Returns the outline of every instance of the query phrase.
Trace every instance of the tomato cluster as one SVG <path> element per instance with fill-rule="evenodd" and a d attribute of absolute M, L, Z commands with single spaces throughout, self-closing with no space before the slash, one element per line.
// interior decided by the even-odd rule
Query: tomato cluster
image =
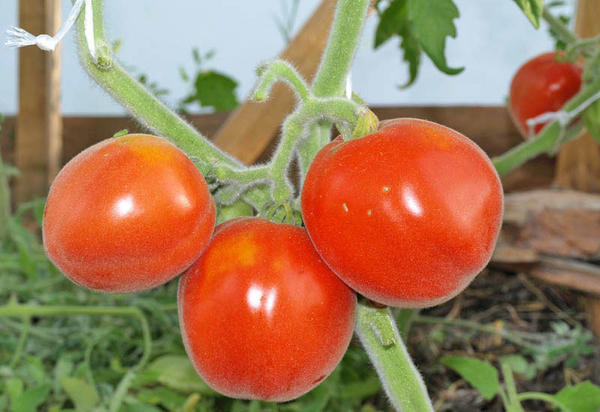
<path fill-rule="evenodd" d="M 306 229 L 253 217 L 237 218 L 215 226 L 215 205 L 202 175 L 189 159 L 174 146 L 160 138 L 146 135 L 131 135 L 106 140 L 80 153 L 64 167 L 51 187 L 44 215 L 43 234 L 47 255 L 72 281 L 91 289 L 107 292 L 130 292 L 153 288 L 184 272 L 179 284 L 178 305 L 181 332 L 187 353 L 198 372 L 209 385 L 228 396 L 284 402 L 302 395 L 323 381 L 340 361 L 352 337 L 356 308 L 355 291 L 376 302 L 401 307 L 427 307 L 444 301 L 459 293 L 488 262 L 498 234 L 502 213 L 502 188 L 490 160 L 475 144 L 455 131 L 433 123 L 414 119 L 401 119 L 386 123 L 377 133 L 348 142 L 338 138 L 319 152 L 309 169 L 301 196 L 302 213 Z"/>

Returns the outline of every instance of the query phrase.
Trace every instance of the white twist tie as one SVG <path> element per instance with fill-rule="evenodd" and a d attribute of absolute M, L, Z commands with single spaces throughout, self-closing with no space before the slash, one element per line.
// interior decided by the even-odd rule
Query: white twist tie
<path fill-rule="evenodd" d="M 536 125 L 556 121 L 564 128 L 564 127 L 568 126 L 571 121 L 582 113 L 586 109 L 597 100 L 600 99 L 600 91 L 595 94 L 580 104 L 577 108 L 570 112 L 565 111 L 547 112 L 526 120 L 527 125 L 531 136 L 535 135 L 534 129 Z"/>
<path fill-rule="evenodd" d="M 35 36 L 23 29 L 16 27 L 12 27 L 7 30 L 7 39 L 5 43 L 6 46 L 16 48 L 34 45 L 42 50 L 49 51 L 54 51 L 59 43 L 71 28 L 79 15 L 84 4 L 84 0 L 77 0 L 70 12 L 65 22 L 54 37 L 47 34 L 43 34 Z M 86 4 L 91 11 L 91 0 L 85 0 Z M 86 18 L 86 33 L 87 35 L 88 23 Z"/>

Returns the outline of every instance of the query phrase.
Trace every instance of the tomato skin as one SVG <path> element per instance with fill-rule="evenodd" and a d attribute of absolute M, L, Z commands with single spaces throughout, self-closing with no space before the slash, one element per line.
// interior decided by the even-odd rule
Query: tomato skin
<path fill-rule="evenodd" d="M 129 135 L 105 140 L 83 151 L 69 162 L 56 177 L 50 189 L 44 213 L 43 228 L 43 241 L 48 256 L 59 269 L 74 282 L 89 289 L 113 293 L 135 292 L 150 289 L 168 281 L 182 272 L 196 260 L 208 243 L 214 228 L 216 212 L 215 205 L 202 175 L 186 155 L 165 139 L 148 135 Z"/>
<path fill-rule="evenodd" d="M 230 397 L 281 402 L 296 398 L 316 386 L 330 374 L 341 359 L 351 339 L 355 319 L 356 295 L 331 272 L 315 251 L 304 229 L 296 226 L 272 223 L 261 218 L 236 218 L 217 226 L 212 242 L 200 259 L 180 279 L 178 298 L 180 326 L 186 350 L 201 377 L 214 389 Z"/>
<path fill-rule="evenodd" d="M 549 52 L 540 55 L 528 61 L 517 71 L 512 80 L 510 88 L 509 110 L 514 121 L 525 138 L 529 137 L 529 128 L 526 123 L 527 120 L 548 112 L 554 112 L 560 110 L 568 100 L 572 98 L 580 90 L 582 82 L 582 68 L 572 63 L 556 61 L 556 52 Z M 544 127 L 545 123 L 535 125 L 534 130 L 536 134 Z"/>
<path fill-rule="evenodd" d="M 309 168 L 302 192 L 302 212 L 306 228 L 315 247 L 323 259 L 337 275 L 353 289 L 375 302 L 398 307 L 428 307 L 444 302 L 462 291 L 489 261 L 499 232 L 503 210 L 503 196 L 500 180 L 490 161 L 480 148 L 461 134 L 438 124 L 418 119 L 398 119 L 384 124 L 382 129 L 366 137 L 344 142 L 339 137 L 320 151 Z"/>

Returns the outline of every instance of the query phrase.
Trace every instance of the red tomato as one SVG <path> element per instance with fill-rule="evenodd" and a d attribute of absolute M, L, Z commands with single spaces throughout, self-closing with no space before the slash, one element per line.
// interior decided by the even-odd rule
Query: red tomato
<path fill-rule="evenodd" d="M 178 297 L 180 327 L 187 352 L 201 377 L 214 389 L 230 397 L 281 402 L 293 399 L 315 387 L 329 375 L 341 359 L 352 336 L 356 303 L 355 294 L 331 272 L 315 251 L 304 229 L 289 225 L 277 224 L 258 218 L 237 218 L 218 226 L 211 244 L 202 256 L 181 278 Z"/>
<path fill-rule="evenodd" d="M 515 123 L 525 138 L 529 137 L 530 133 L 526 121 L 544 113 L 559 111 L 569 99 L 573 97 L 580 89 L 582 82 L 582 70 L 579 66 L 566 62 L 557 61 L 555 52 L 549 52 L 533 58 L 521 66 L 513 78 L 510 88 L 509 110 Z M 545 123 L 534 126 L 534 130 L 536 134 L 542 129 Z"/>
<path fill-rule="evenodd" d="M 64 167 L 54 181 L 49 193 L 44 214 L 43 229 L 44 246 L 49 257 L 58 268 L 75 283 L 94 290 L 119 293 L 146 290 L 165 283 L 189 267 L 199 256 L 209 241 L 214 228 L 216 209 L 203 176 L 185 154 L 164 139 L 147 135 L 130 135 L 103 141 L 81 152 Z"/>
<path fill-rule="evenodd" d="M 373 301 L 397 307 L 429 307 L 443 302 L 461 292 L 490 259 L 499 231 L 503 209 L 503 196 L 500 180 L 491 162 L 481 149 L 463 135 L 441 125 L 419 119 L 400 119 L 385 124 L 381 130 L 366 137 L 344 142 L 339 137 L 320 151 L 309 168 L 302 192 L 302 212 L 306 228 L 315 247 L 323 259 L 338 276 L 352 288 Z"/>

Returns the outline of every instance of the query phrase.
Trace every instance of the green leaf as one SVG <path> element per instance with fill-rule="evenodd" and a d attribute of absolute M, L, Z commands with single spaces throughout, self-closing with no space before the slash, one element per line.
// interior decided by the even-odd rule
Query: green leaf
<path fill-rule="evenodd" d="M 195 82 L 195 97 L 199 104 L 204 107 L 213 107 L 216 111 L 233 110 L 238 104 L 237 98 L 235 94 L 235 90 L 238 84 L 235 80 L 223 74 L 213 71 L 205 71 L 198 73 Z"/>
<path fill-rule="evenodd" d="M 520 375 L 527 380 L 531 379 L 536 375 L 537 371 L 536 367 L 528 362 L 523 356 L 517 355 L 508 355 L 500 358 L 500 363 L 509 364 L 510 368 L 515 374 Z"/>
<path fill-rule="evenodd" d="M 85 381 L 79 379 L 67 377 L 61 380 L 61 385 L 69 397 L 73 402 L 75 404 L 76 410 L 84 412 L 91 411 L 96 406 L 99 401 L 99 396 L 95 388 Z"/>
<path fill-rule="evenodd" d="M 55 396 L 59 393 L 62 388 L 61 383 L 63 379 L 68 377 L 72 374 L 74 367 L 73 362 L 70 358 L 64 357 L 59 358 L 54 369 L 54 382 L 53 389 Z"/>
<path fill-rule="evenodd" d="M 567 407 L 574 412 L 596 412 L 600 410 L 600 387 L 588 381 L 585 381 L 575 386 L 569 386 L 564 388 L 555 395 L 554 394 L 555 399 Z"/>
<path fill-rule="evenodd" d="M 595 140 L 600 144 L 600 100 L 597 100 L 584 111 L 583 116 L 584 121 L 586 129 Z"/>
<path fill-rule="evenodd" d="M 445 54 L 446 37 L 456 38 L 456 29 L 453 20 L 459 17 L 459 12 L 452 0 L 408 0 L 408 17 L 412 24 L 413 29 L 412 32 L 425 52 L 430 58 L 439 70 L 447 74 L 457 74 L 463 71 L 465 67 L 457 68 L 452 68 L 447 65 Z"/>
<path fill-rule="evenodd" d="M 6 383 L 6 390 L 10 399 L 13 401 L 19 397 L 23 392 L 24 388 L 24 385 L 22 380 L 18 378 L 9 378 Z"/>
<path fill-rule="evenodd" d="M 11 401 L 11 412 L 35 412 L 39 409 L 37 408 L 46 400 L 51 388 L 49 384 L 34 387 L 26 390 L 15 399 Z"/>
<path fill-rule="evenodd" d="M 520 7 L 523 12 L 535 28 L 539 28 L 542 15 L 543 11 L 543 0 L 514 0 L 516 4 Z"/>
<path fill-rule="evenodd" d="M 395 0 L 390 3 L 388 8 L 383 11 L 376 31 L 374 48 L 376 48 L 391 38 L 392 36 L 397 35 L 401 37 L 400 47 L 403 52 L 403 60 L 409 64 L 409 80 L 401 87 L 406 87 L 412 84 L 416 80 L 420 66 L 422 50 L 419 42 L 411 30 L 412 26 L 408 16 L 408 0 Z"/>
<path fill-rule="evenodd" d="M 375 37 L 374 48 L 377 48 L 388 40 L 393 36 L 403 31 L 402 26 L 408 24 L 407 11 L 407 0 L 393 0 L 390 4 L 388 8 L 383 11 L 380 16 L 380 20 L 376 30 Z"/>
<path fill-rule="evenodd" d="M 203 394 L 215 394 L 215 392 L 204 383 L 198 375 L 193 366 L 187 357 L 176 355 L 165 355 L 154 360 L 148 367 L 148 371 L 157 373 L 156 381 L 172 389 L 187 393 L 197 392 Z"/>
<path fill-rule="evenodd" d="M 498 371 L 492 366 L 490 362 L 468 357 L 452 356 L 441 358 L 441 363 L 458 373 L 476 389 L 480 392 L 484 399 L 489 400 L 496 396 L 500 387 L 498 375 Z"/>

